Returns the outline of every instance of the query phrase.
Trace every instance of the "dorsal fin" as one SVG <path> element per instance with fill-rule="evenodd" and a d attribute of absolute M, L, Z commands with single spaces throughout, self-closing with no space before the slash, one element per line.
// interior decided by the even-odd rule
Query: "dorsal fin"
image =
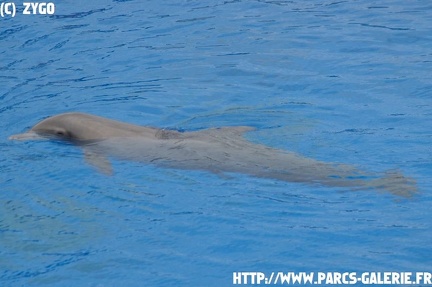
<path fill-rule="evenodd" d="M 244 133 L 255 130 L 256 128 L 248 126 L 233 126 L 231 127 L 227 127 L 213 128 L 201 131 L 199 132 L 208 134 L 210 135 L 219 136 L 227 137 L 225 136 L 238 137 L 243 137 Z"/>
<path fill-rule="evenodd" d="M 233 127 L 228 127 L 212 128 L 203 130 L 199 130 L 195 132 L 188 132 L 184 133 L 173 130 L 164 130 L 166 129 L 159 130 L 156 134 L 157 139 L 185 139 L 197 134 L 204 134 L 216 136 L 229 136 L 242 137 L 244 133 L 251 131 L 256 129 L 254 127 L 246 126 L 231 126 Z"/>
<path fill-rule="evenodd" d="M 255 130 L 256 128 L 248 126 L 234 126 L 230 127 L 224 127 L 209 129 L 212 131 L 219 131 L 225 134 L 229 133 L 232 134 L 240 136 L 242 136 L 244 133 Z"/>

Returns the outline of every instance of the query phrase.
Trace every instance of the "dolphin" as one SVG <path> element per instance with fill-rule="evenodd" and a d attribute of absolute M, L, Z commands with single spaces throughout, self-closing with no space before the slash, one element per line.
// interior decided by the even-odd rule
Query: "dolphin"
<path fill-rule="evenodd" d="M 25 133 L 10 136 L 9 140 L 23 140 L 46 139 L 59 140 L 69 142 L 82 148 L 84 153 L 85 160 L 101 172 L 108 175 L 113 173 L 109 158 L 137 161 L 169 168 L 210 171 L 218 174 L 233 173 L 240 173 L 262 178 L 267 178 L 286 181 L 347 188 L 351 190 L 361 190 L 372 189 L 389 192 L 402 197 L 410 197 L 417 192 L 416 182 L 413 178 L 406 177 L 397 171 L 391 171 L 381 174 L 366 172 L 349 165 L 325 162 L 306 157 L 296 153 L 273 148 L 246 140 L 243 136 L 246 132 L 253 131 L 254 127 L 240 126 L 213 128 L 198 131 L 184 132 L 135 125 L 79 112 L 71 112 L 52 116 L 38 123 Z"/>

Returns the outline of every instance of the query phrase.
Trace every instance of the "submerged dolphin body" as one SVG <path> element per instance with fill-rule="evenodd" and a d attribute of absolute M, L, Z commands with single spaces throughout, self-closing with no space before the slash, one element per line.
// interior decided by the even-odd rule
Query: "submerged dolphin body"
<path fill-rule="evenodd" d="M 229 172 L 246 174 L 258 177 L 276 179 L 285 181 L 318 184 L 339 187 L 347 187 L 354 190 L 363 189 L 373 189 L 386 191 L 399 196 L 409 197 L 417 191 L 416 184 L 413 179 L 405 177 L 397 172 L 389 172 L 380 177 L 376 175 L 362 171 L 348 165 L 328 163 L 309 158 L 290 152 L 272 148 L 259 144 L 252 143 L 244 138 L 243 134 L 255 128 L 243 126 L 215 128 L 193 132 L 181 132 L 134 125 L 83 113 L 65 113 L 45 119 L 23 134 L 13 135 L 8 139 L 21 140 L 44 138 L 65 140 L 83 148 L 86 161 L 106 174 L 112 174 L 112 168 L 108 158 L 112 157 L 120 159 L 138 161 L 165 167 L 196 170 L 205 170 L 217 173 Z"/>

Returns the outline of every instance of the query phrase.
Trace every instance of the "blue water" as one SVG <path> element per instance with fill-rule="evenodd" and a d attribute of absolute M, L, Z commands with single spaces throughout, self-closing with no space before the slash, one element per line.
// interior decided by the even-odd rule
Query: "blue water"
<path fill-rule="evenodd" d="M 432 154 L 431 144 L 432 90 L 431 72 L 432 64 L 432 4 L 428 1 L 207 1 L 55 1 L 55 15 L 21 15 L 0 19 L 0 185 L 0 286 L 232 286 L 232 272 L 243 271 L 305 271 L 430 271 L 432 248 L 431 194 Z M 73 146 L 49 142 L 10 142 L 7 136 L 24 131 L 45 117 L 68 111 L 82 111 L 137 124 L 184 130 L 192 130 L 231 125 L 248 125 L 258 128 L 246 136 L 252 141 L 296 152 L 323 161 L 347 163 L 374 172 L 396 169 L 417 180 L 419 193 L 409 199 L 372 191 L 353 192 L 340 189 L 254 178 L 243 175 L 225 177 L 205 172 L 165 169 L 132 162 L 114 161 L 115 176 L 104 176 L 85 164 L 81 151 Z"/>

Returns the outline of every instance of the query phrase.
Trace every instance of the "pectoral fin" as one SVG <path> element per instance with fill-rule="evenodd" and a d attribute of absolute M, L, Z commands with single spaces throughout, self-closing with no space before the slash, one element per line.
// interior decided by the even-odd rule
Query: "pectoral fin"
<path fill-rule="evenodd" d="M 91 149 L 84 149 L 84 153 L 85 161 L 89 164 L 94 167 L 100 172 L 106 175 L 112 175 L 113 173 L 113 169 L 111 164 L 109 160 L 105 155 L 95 151 Z"/>

